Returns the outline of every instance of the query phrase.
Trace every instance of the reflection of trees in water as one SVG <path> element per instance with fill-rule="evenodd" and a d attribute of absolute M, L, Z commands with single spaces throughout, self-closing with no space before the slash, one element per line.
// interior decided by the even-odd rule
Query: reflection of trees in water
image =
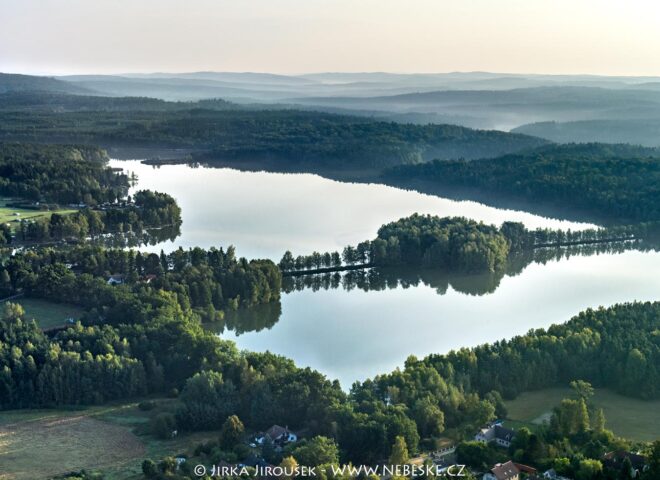
<path fill-rule="evenodd" d="M 313 290 L 342 288 L 347 291 L 357 289 L 365 291 L 381 291 L 400 287 L 405 288 L 416 287 L 420 285 L 426 285 L 435 289 L 439 295 L 445 294 L 450 286 L 457 291 L 472 295 L 483 295 L 495 291 L 504 272 L 493 272 L 477 274 L 462 274 L 430 269 L 389 267 L 387 268 L 374 268 L 363 270 L 350 271 L 342 273 L 321 274 L 295 277 L 284 277 L 283 282 L 283 290 L 288 293 L 309 288 Z"/>
<path fill-rule="evenodd" d="M 608 244 L 538 249 L 509 257 L 506 267 L 496 272 L 472 274 L 415 268 L 379 268 L 293 277 L 283 277 L 282 290 L 287 293 L 308 289 L 315 291 L 341 288 L 347 291 L 357 289 L 365 291 L 382 291 L 399 287 L 407 288 L 425 285 L 433 288 L 441 295 L 445 294 L 450 287 L 457 292 L 469 295 L 481 296 L 495 292 L 504 276 L 515 276 L 521 274 L 527 266 L 533 263 L 545 264 L 577 256 L 620 253 L 627 250 L 652 251 L 659 251 L 660 242 L 629 242 L 624 244 Z M 279 321 L 281 314 L 281 305 L 279 301 L 226 313 L 223 321 L 205 324 L 205 328 L 221 334 L 226 330 L 233 331 L 236 335 L 270 329 Z"/>
<path fill-rule="evenodd" d="M 174 241 L 177 237 L 181 235 L 180 225 L 172 225 L 153 229 L 146 229 L 140 232 L 128 232 L 108 234 L 96 237 L 90 240 L 91 243 L 104 246 L 110 248 L 135 248 L 143 246 L 153 246 L 168 241 Z"/>
<path fill-rule="evenodd" d="M 241 308 L 235 311 L 230 311 L 226 312 L 223 320 L 205 324 L 204 327 L 221 335 L 226 330 L 231 330 L 237 335 L 249 332 L 258 332 L 262 330 L 272 328 L 279 320 L 281 313 L 281 303 L 278 301 L 264 304 L 260 304 L 250 308 Z"/>
<path fill-rule="evenodd" d="M 521 274 L 530 263 L 544 264 L 569 258 L 579 255 L 583 256 L 620 253 L 627 250 L 658 251 L 660 243 L 640 242 L 629 242 L 624 244 L 604 244 L 558 248 L 543 248 L 510 257 L 505 268 L 496 272 L 473 274 L 414 268 L 379 268 L 293 277 L 283 277 L 282 290 L 287 293 L 308 289 L 315 291 L 341 288 L 347 291 L 357 289 L 365 291 L 382 291 L 399 287 L 407 288 L 425 285 L 433 288 L 441 295 L 445 294 L 450 287 L 457 292 L 469 295 L 481 296 L 495 292 L 504 276 L 515 276 Z M 279 321 L 281 314 L 281 302 L 272 302 L 247 309 L 226 312 L 223 321 L 205 324 L 205 328 L 221 334 L 226 330 L 233 331 L 236 335 L 270 329 Z"/>
<path fill-rule="evenodd" d="M 140 232 L 130 232 L 114 233 L 99 235 L 85 240 L 84 243 L 110 248 L 138 248 L 144 246 L 154 246 L 167 241 L 173 242 L 181 233 L 179 224 L 155 229 L 147 229 Z M 74 246 L 83 243 L 81 240 L 66 242 L 48 242 L 42 243 L 38 242 L 25 245 L 10 245 L 0 249 L 0 261 L 4 262 L 6 258 L 12 255 L 14 251 L 37 249 L 48 246 L 55 246 L 60 249 Z"/>
<path fill-rule="evenodd" d="M 309 289 L 314 291 L 341 288 L 347 291 L 358 289 L 365 291 L 379 291 L 401 287 L 406 288 L 425 285 L 435 289 L 439 295 L 445 294 L 449 287 L 458 292 L 469 295 L 481 296 L 495 292 L 504 276 L 515 276 L 521 274 L 527 266 L 533 263 L 545 264 L 577 256 L 589 256 L 599 254 L 611 254 L 620 253 L 627 250 L 658 251 L 658 242 L 629 242 L 614 244 L 600 244 L 555 248 L 541 248 L 510 256 L 505 267 L 495 272 L 473 274 L 430 269 L 389 267 L 343 272 L 292 277 L 284 277 L 282 290 L 287 293 Z"/>

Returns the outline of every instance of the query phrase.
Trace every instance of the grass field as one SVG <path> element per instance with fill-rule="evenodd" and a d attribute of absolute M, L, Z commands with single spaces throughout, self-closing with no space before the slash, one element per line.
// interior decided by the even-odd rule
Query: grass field
<path fill-rule="evenodd" d="M 26 318 L 31 319 L 35 319 L 41 328 L 46 329 L 58 326 L 64 325 L 68 318 L 79 319 L 85 311 L 81 308 L 74 305 L 56 303 L 45 300 L 30 298 L 20 298 L 11 301 L 22 305 L 26 313 Z"/>
<path fill-rule="evenodd" d="M 595 408 L 603 408 L 607 422 L 605 426 L 619 436 L 640 441 L 651 441 L 657 439 L 660 428 L 660 400 L 652 401 L 645 401 L 623 396 L 605 389 L 596 389 L 592 402 Z M 538 424 L 542 423 L 544 419 L 548 419 L 553 407 L 558 406 L 562 399 L 572 397 L 572 390 L 565 388 L 552 388 L 522 394 L 514 400 L 506 402 L 509 418 L 515 422 Z"/>
<path fill-rule="evenodd" d="M 13 199 L 4 198 L 0 198 L 0 223 L 8 223 L 14 231 L 15 231 L 21 219 L 34 219 L 42 217 L 49 218 L 53 213 L 66 214 L 75 212 L 75 209 L 62 209 L 54 211 L 44 211 L 20 208 L 8 207 L 6 203 L 11 203 Z"/>
<path fill-rule="evenodd" d="M 103 472 L 106 480 L 133 480 L 142 479 L 141 464 L 146 457 L 158 460 L 167 455 L 191 454 L 197 444 L 219 437 L 219 432 L 205 432 L 180 436 L 171 440 L 160 440 L 148 434 L 146 427 L 151 416 L 163 411 L 173 411 L 177 406 L 176 400 L 157 399 L 158 409 L 147 412 L 140 410 L 135 402 L 96 407 L 89 407 L 76 410 L 32 410 L 0 412 L 0 480 L 32 480 L 83 469 Z"/>
<path fill-rule="evenodd" d="M 122 465 L 141 458 L 145 451 L 144 445 L 128 428 L 98 420 L 88 412 L 59 412 L 43 411 L 38 413 L 30 412 L 25 418 L 21 418 L 21 414 L 14 414 L 13 422 L 0 424 L 0 462 L 3 466 L 0 480 L 17 480 L 43 478 L 80 469 L 100 469 Z"/>

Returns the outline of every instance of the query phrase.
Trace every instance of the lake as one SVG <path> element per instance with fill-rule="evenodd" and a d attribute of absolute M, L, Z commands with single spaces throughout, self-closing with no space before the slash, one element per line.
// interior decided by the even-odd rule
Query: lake
<path fill-rule="evenodd" d="M 254 316 L 255 331 L 237 333 L 225 327 L 222 337 L 235 340 L 240 348 L 258 351 L 267 350 L 293 358 L 298 365 L 311 367 L 341 381 L 343 387 L 402 365 L 408 355 L 424 356 L 502 339 L 565 321 L 585 308 L 636 300 L 655 300 L 660 289 L 660 253 L 628 251 L 557 259 L 544 264 L 532 262 L 504 275 L 435 275 L 422 272 L 420 281 L 410 281 L 410 275 L 389 282 L 386 289 L 306 288 L 282 295 L 281 310 L 270 308 L 237 314 Z M 444 216 L 457 215 L 497 224 L 507 220 L 521 221 L 530 228 L 540 227 L 582 229 L 593 225 L 543 217 L 523 212 L 493 208 L 475 202 L 455 201 L 381 185 L 343 183 L 308 174 L 283 174 L 173 165 L 156 168 L 133 161 L 114 161 L 110 164 L 138 174 L 138 187 L 167 192 L 174 196 L 182 207 L 182 234 L 174 240 L 144 249 L 149 250 L 236 245 L 238 254 L 250 258 L 265 257 L 277 261 L 288 248 L 296 255 L 316 251 L 341 250 L 344 246 L 375 237 L 379 226 L 415 212 Z M 231 326 L 231 314 L 226 323 Z"/>

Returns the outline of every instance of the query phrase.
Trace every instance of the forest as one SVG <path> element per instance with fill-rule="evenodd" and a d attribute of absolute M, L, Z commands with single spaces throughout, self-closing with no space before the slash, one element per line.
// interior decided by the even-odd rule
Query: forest
<path fill-rule="evenodd" d="M 0 322 L 0 396 L 3 408 L 94 403 L 177 389 L 181 405 L 175 414 L 157 421 L 181 430 L 220 429 L 233 414 L 248 428 L 256 431 L 274 423 L 309 429 L 310 435 L 322 435 L 336 442 L 340 460 L 374 464 L 397 452 L 399 440 L 411 454 L 433 445 L 433 439 L 448 432 L 469 437 L 482 424 L 506 412 L 501 398 L 510 398 L 523 391 L 581 380 L 643 398 L 657 398 L 660 394 L 658 364 L 660 353 L 655 337 L 660 310 L 659 303 L 622 304 L 608 309 L 586 310 L 567 323 L 533 331 L 519 337 L 471 349 L 463 349 L 418 360 L 410 356 L 404 368 L 354 385 L 348 395 L 318 372 L 296 367 L 290 360 L 267 353 L 238 352 L 233 344 L 203 330 L 192 312 L 181 309 L 170 291 L 151 294 L 152 307 L 145 321 L 87 326 L 77 324 L 48 337 L 31 321 L 26 320 L 20 306 L 8 304 Z M 519 444 L 520 456 L 535 455 L 537 464 L 546 465 L 577 455 L 577 446 L 592 459 L 603 453 L 629 444 L 604 431 L 597 414 L 592 421 L 573 415 L 578 402 L 562 404 L 543 449 Z M 216 451 L 214 460 L 231 459 L 231 445 Z M 584 442 L 596 434 L 599 442 Z"/>
<path fill-rule="evenodd" d="M 201 108 L 217 110 L 236 109 L 241 108 L 230 102 L 220 99 L 207 99 L 194 102 L 170 102 L 148 97 L 115 97 L 57 93 L 40 91 L 41 92 L 28 91 L 22 92 L 0 93 L 0 111 L 14 111 L 51 112 L 107 111 L 114 112 L 129 111 L 134 112 L 145 111 L 172 111 L 189 110 L 195 108 Z"/>
<path fill-rule="evenodd" d="M 0 143 L 0 195 L 12 198 L 8 205 L 41 212 L 56 211 L 51 214 L 33 219 L 17 219 L 18 223 L 13 229 L 3 224 L 0 244 L 46 242 L 72 239 L 77 240 L 112 233 L 142 232 L 149 227 L 178 226 L 181 222 L 181 209 L 169 194 L 142 190 L 128 197 L 129 177 L 107 166 L 107 153 L 100 148 L 84 146 Z M 63 214 L 56 212 L 61 204 L 73 208 L 74 212 Z"/>
<path fill-rule="evenodd" d="M 401 181 L 420 179 L 440 186 L 477 188 L 482 192 L 500 194 L 521 200 L 538 202 L 568 210 L 583 210 L 593 218 L 604 219 L 621 224 L 660 220 L 660 153 L 654 149 L 622 145 L 588 144 L 570 144 L 557 146 L 544 147 L 525 153 L 506 155 L 490 160 L 467 161 L 463 160 L 447 161 L 438 160 L 414 166 L 397 166 L 385 173 L 388 180 Z"/>
<path fill-rule="evenodd" d="M 594 389 L 590 383 L 582 380 L 570 381 L 572 396 L 563 399 L 552 411 L 548 425 L 534 431 L 525 426 L 518 429 L 509 447 L 504 449 L 476 441 L 465 441 L 457 446 L 457 458 L 463 463 L 478 470 L 489 470 L 491 465 L 513 458 L 515 462 L 526 465 L 534 465 L 543 469 L 553 469 L 557 475 L 584 480 L 596 479 L 629 480 L 634 478 L 653 479 L 660 473 L 657 463 L 660 458 L 660 441 L 656 441 L 648 451 L 650 468 L 645 469 L 638 464 L 634 467 L 630 458 L 637 460 L 643 456 L 629 457 L 620 454 L 631 447 L 625 440 L 617 438 L 606 428 L 607 419 L 602 409 L 594 407 L 592 400 Z M 621 455 L 619 462 L 608 462 L 607 458 L 612 456 Z"/>
<path fill-rule="evenodd" d="M 361 242 L 356 246 L 346 246 L 342 252 L 314 252 L 309 255 L 295 256 L 287 250 L 278 265 L 286 273 L 302 273 L 322 269 L 338 269 L 343 266 L 388 267 L 420 267 L 451 272 L 493 272 L 503 270 L 511 254 L 518 254 L 542 248 L 571 246 L 585 244 L 612 243 L 646 239 L 653 235 L 658 229 L 657 223 L 646 223 L 637 225 L 572 231 L 541 229 L 529 230 L 520 222 L 504 222 L 499 228 L 462 217 L 442 217 L 414 214 L 379 227 L 375 240 Z"/>
<path fill-rule="evenodd" d="M 88 309 L 87 321 L 93 324 L 105 323 L 116 324 L 127 321 L 139 323 L 146 321 L 158 306 L 157 298 L 168 293 L 181 311 L 190 311 L 209 321 L 221 319 L 225 310 L 234 310 L 240 306 L 247 307 L 280 300 L 281 275 L 276 265 L 267 260 L 249 260 L 235 257 L 234 247 L 205 250 L 198 248 L 187 250 L 179 249 L 169 254 L 143 254 L 134 250 L 112 249 L 82 244 L 68 249 L 45 248 L 14 254 L 2 266 L 0 292 L 5 296 L 21 293 L 62 303 L 71 303 Z M 111 285 L 107 280 L 113 276 L 119 285 Z"/>
<path fill-rule="evenodd" d="M 318 165 L 347 168 L 379 168 L 405 163 L 414 163 L 435 158 L 482 158 L 539 146 L 548 143 L 538 138 L 502 132 L 477 130 L 451 125 L 416 125 L 377 121 L 368 118 L 289 109 L 232 108 L 220 101 L 206 101 L 192 104 L 178 103 L 169 105 L 165 102 L 133 98 L 111 100 L 80 96 L 67 100 L 68 109 L 19 102 L 12 94 L 0 95 L 0 139 L 27 142 L 57 141 L 119 146 L 163 146 L 196 148 L 202 150 L 195 159 L 201 161 L 254 159 L 262 161 L 274 161 L 274 165 L 286 168 L 298 165 Z M 61 96 L 45 96 L 44 101 L 63 101 Z"/>
<path fill-rule="evenodd" d="M 100 148 L 86 146 L 48 145 L 0 143 L 0 195 L 19 198 L 34 202 L 63 204 L 82 203 L 91 206 L 108 202 L 114 202 L 125 197 L 129 187 L 129 180 L 126 175 L 115 172 L 107 166 L 107 153 Z"/>
<path fill-rule="evenodd" d="M 605 472 L 599 460 L 605 452 L 634 446 L 606 429 L 603 413 L 592 408 L 589 401 L 591 386 L 646 400 L 660 399 L 659 303 L 630 303 L 584 311 L 564 324 L 533 330 L 514 338 L 421 358 L 409 357 L 403 367 L 342 389 L 339 382 L 276 354 L 243 351 L 205 327 L 215 324 L 241 332 L 271 327 L 281 315 L 280 292 L 307 287 L 381 289 L 424 282 L 441 292 L 449 287 L 477 296 L 493 291 L 504 274 L 515 275 L 531 261 L 542 262 L 584 248 L 593 252 L 612 241 L 636 246 L 657 230 L 660 223 L 659 156 L 654 150 L 623 146 L 587 145 L 556 146 L 532 137 L 446 125 L 413 126 L 357 117 L 287 109 L 254 109 L 214 100 L 193 103 L 46 93 L 27 95 L 20 93 L 0 94 L 0 139 L 16 141 L 60 141 L 106 145 L 191 147 L 197 161 L 268 159 L 285 168 L 296 165 L 387 170 L 387 181 L 426 180 L 442 186 L 478 187 L 487 191 L 586 211 L 613 220 L 620 226 L 581 231 L 531 230 L 514 221 L 494 226 L 459 217 L 439 217 L 417 214 L 382 225 L 375 238 L 337 251 L 295 256 L 287 251 L 278 265 L 269 260 L 238 258 L 234 248 L 194 248 L 155 253 L 99 246 L 86 239 L 114 232 L 138 233 L 152 226 L 178 226 L 182 211 L 167 193 L 140 191 L 128 198 L 129 178 L 108 168 L 105 150 L 84 146 L 0 143 L 0 194 L 40 208 L 75 203 L 76 212 L 0 228 L 0 244 L 80 239 L 78 245 L 21 249 L 0 260 L 0 297 L 19 295 L 83 307 L 81 320 L 44 331 L 16 304 L 7 301 L 0 316 L 0 410 L 70 407 L 134 400 L 148 410 L 154 397 L 176 399 L 176 409 L 156 414 L 147 427 L 150 434 L 170 439 L 174 432 L 221 431 L 218 440 L 198 445 L 197 454 L 212 463 L 244 460 L 243 432 L 258 432 L 276 423 L 307 432 L 303 441 L 280 452 L 265 451 L 269 462 L 382 464 L 408 461 L 408 456 L 436 449 L 442 436 L 458 443 L 458 459 L 481 469 L 501 459 L 502 453 L 468 441 L 483 424 L 506 416 L 505 401 L 528 391 L 572 384 L 576 394 L 557 405 L 549 425 L 533 432 L 520 429 L 507 457 L 583 479 L 616 478 L 617 472 Z M 187 478 L 166 458 L 142 463 L 146 478 Z M 293 277 L 289 274 L 344 266 L 377 268 L 323 276 Z M 267 311 L 266 322 L 243 321 L 235 314 L 239 309 Z M 644 445 L 652 473 L 659 472 L 660 446 Z M 462 289 L 457 273 L 479 274 L 483 281 Z"/>
<path fill-rule="evenodd" d="M 20 243 L 40 243 L 61 240 L 82 240 L 88 237 L 94 238 L 106 234 L 133 234 L 145 232 L 148 228 L 177 227 L 181 222 L 181 212 L 175 200 L 169 194 L 147 191 L 137 191 L 133 197 L 127 201 L 98 209 L 83 208 L 73 213 L 66 214 L 52 213 L 49 218 L 41 217 L 34 220 L 22 220 L 15 231 L 15 239 L 8 235 L 4 237 L 4 244 L 9 244 L 16 240 Z"/>

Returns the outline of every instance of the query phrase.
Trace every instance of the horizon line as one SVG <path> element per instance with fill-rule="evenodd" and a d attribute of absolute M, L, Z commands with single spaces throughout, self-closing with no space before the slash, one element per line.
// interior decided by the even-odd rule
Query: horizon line
<path fill-rule="evenodd" d="M 29 73 L 25 70 L 19 71 L 8 71 L 0 70 L 0 74 L 9 74 L 44 77 L 91 76 L 115 76 L 146 75 L 179 75 L 202 74 L 242 74 L 269 75 L 292 78 L 319 75 L 385 75 L 408 76 L 475 75 L 518 76 L 574 77 L 615 78 L 660 78 L 660 74 L 613 74 L 591 73 L 556 73 L 489 71 L 485 70 L 469 70 L 463 71 L 459 70 L 426 72 L 420 71 L 407 72 L 378 70 L 370 71 L 331 70 L 288 73 L 278 73 L 270 71 L 246 70 L 203 70 L 169 71 L 156 70 L 152 71 L 119 71 L 111 73 L 79 72 L 57 73 L 42 71 L 38 73 Z"/>

